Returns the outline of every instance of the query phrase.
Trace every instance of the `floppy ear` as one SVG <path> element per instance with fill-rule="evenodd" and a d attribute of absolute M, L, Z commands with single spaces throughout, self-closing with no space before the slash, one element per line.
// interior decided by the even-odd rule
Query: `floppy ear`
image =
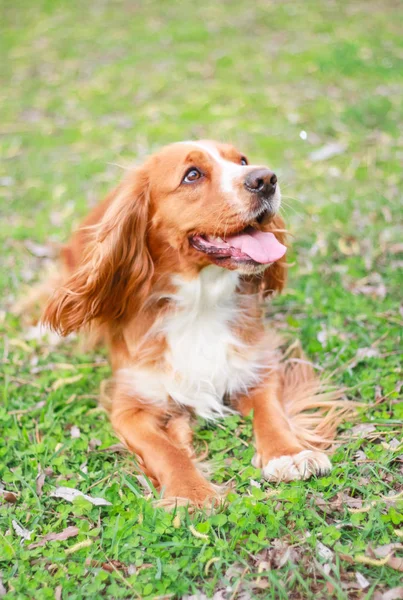
<path fill-rule="evenodd" d="M 287 275 L 286 254 L 285 256 L 268 267 L 264 272 L 263 276 L 261 277 L 256 276 L 255 281 L 258 290 L 264 297 L 283 290 L 286 282 Z M 286 245 L 286 233 L 285 224 L 282 218 L 276 215 L 263 229 L 265 231 L 272 232 L 275 236 L 282 244 Z"/>
<path fill-rule="evenodd" d="M 153 272 L 153 264 L 147 245 L 148 203 L 148 175 L 140 170 L 129 175 L 106 200 L 107 208 L 96 224 L 82 229 L 79 233 L 85 241 L 84 258 L 63 286 L 58 289 L 50 300 L 44 312 L 43 322 L 64 336 L 79 329 L 94 319 L 102 321 L 120 320 L 124 317 L 129 306 L 140 305 L 146 296 L 146 290 Z"/>

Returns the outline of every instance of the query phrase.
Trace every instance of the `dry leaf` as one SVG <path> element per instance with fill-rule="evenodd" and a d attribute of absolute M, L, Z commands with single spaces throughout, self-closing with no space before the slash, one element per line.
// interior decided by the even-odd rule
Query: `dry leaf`
<path fill-rule="evenodd" d="M 79 428 L 75 425 L 73 425 L 70 430 L 70 434 L 73 439 L 75 439 L 80 438 L 81 432 Z"/>
<path fill-rule="evenodd" d="M 366 579 L 364 575 L 363 576 L 360 572 L 356 572 L 355 575 L 358 583 L 361 589 L 365 589 L 370 586 L 370 582 Z"/>
<path fill-rule="evenodd" d="M 272 563 L 275 568 L 280 568 L 288 562 L 294 563 L 294 564 L 298 563 L 299 559 L 298 551 L 294 548 L 285 543 L 280 540 L 273 540 L 273 547 L 269 549 L 267 559 Z"/>
<path fill-rule="evenodd" d="M 382 440 L 381 444 L 383 448 L 387 450 L 398 451 L 401 449 L 402 443 L 403 442 L 399 442 L 396 438 L 393 438 L 390 443 L 384 442 Z"/>
<path fill-rule="evenodd" d="M 121 443 L 117 443 L 112 445 L 108 447 L 97 450 L 99 452 L 108 452 L 115 453 L 113 452 L 122 453 L 127 452 L 127 448 L 122 444 Z"/>
<path fill-rule="evenodd" d="M 376 427 L 372 424 L 366 423 L 362 423 L 355 426 L 350 430 L 353 434 L 363 438 L 368 437 L 368 435 L 376 431 Z"/>
<path fill-rule="evenodd" d="M 0 572 L 0 598 L 4 597 L 7 593 L 7 591 L 3 584 L 2 578 Z"/>
<path fill-rule="evenodd" d="M 376 591 L 374 595 L 372 600 L 402 600 L 403 598 L 403 587 L 397 587 L 389 590 L 383 593 Z"/>
<path fill-rule="evenodd" d="M 78 527 L 70 526 L 65 529 L 59 533 L 50 533 L 46 535 L 38 541 L 28 546 L 28 549 L 33 549 L 42 546 L 46 545 L 47 542 L 52 541 L 62 541 L 78 535 L 79 531 Z"/>
<path fill-rule="evenodd" d="M 62 498 L 70 502 L 73 502 L 75 498 L 80 497 L 84 498 L 94 505 L 99 506 L 111 506 L 112 504 L 108 501 L 102 498 L 94 497 L 87 495 L 76 489 L 61 486 L 57 488 L 51 495 L 51 497 Z"/>
<path fill-rule="evenodd" d="M 403 243 L 397 243 L 390 245 L 387 249 L 388 252 L 394 254 L 398 254 L 403 253 Z"/>
<path fill-rule="evenodd" d="M 10 503 L 11 504 L 15 504 L 17 501 L 17 496 L 14 492 L 10 492 L 5 490 L 0 490 L 0 495 L 1 493 L 5 501 Z"/>
<path fill-rule="evenodd" d="M 143 475 L 137 475 L 136 478 L 138 481 L 143 490 L 144 490 L 147 492 L 152 493 L 152 488 L 147 478 Z"/>
<path fill-rule="evenodd" d="M 400 572 L 403 572 L 403 558 L 399 557 L 392 556 L 388 558 L 387 564 L 388 566 L 393 569 Z"/>
<path fill-rule="evenodd" d="M 361 294 L 370 296 L 375 299 L 377 298 L 384 299 L 387 293 L 386 287 L 380 274 L 375 272 L 366 277 L 358 281 L 353 281 L 347 284 L 347 289 L 354 294 Z"/>
<path fill-rule="evenodd" d="M 403 544 L 399 542 L 395 542 L 397 543 L 392 543 L 384 545 L 378 547 L 373 550 L 374 554 L 379 557 L 384 557 L 391 553 L 392 552 L 398 549 L 403 549 Z"/>
<path fill-rule="evenodd" d="M 36 243 L 31 240 L 25 240 L 24 244 L 25 246 L 31 254 L 39 258 L 55 258 L 56 253 L 56 249 L 54 247 L 47 245 L 43 245 Z"/>
<path fill-rule="evenodd" d="M 318 541 L 316 545 L 316 549 L 319 557 L 326 562 L 330 562 L 332 561 L 334 556 L 334 552 L 329 548 L 320 542 Z"/>
<path fill-rule="evenodd" d="M 253 487 L 259 488 L 260 490 L 261 486 L 261 483 L 251 478 L 250 481 L 250 485 Z"/>
<path fill-rule="evenodd" d="M 403 572 L 403 558 L 394 556 L 394 551 L 403 549 L 403 544 L 399 542 L 396 543 L 391 543 L 386 545 L 380 546 L 374 549 L 369 548 L 369 550 L 373 552 L 373 554 L 379 557 L 385 557 L 383 559 L 388 566 L 396 571 Z"/>
<path fill-rule="evenodd" d="M 36 478 L 36 491 L 38 496 L 41 497 L 43 492 L 42 491 L 46 476 L 44 472 L 40 471 L 39 472 Z"/>
<path fill-rule="evenodd" d="M 30 540 L 32 532 L 22 527 L 14 520 L 12 520 L 12 525 L 16 534 L 20 537 L 26 540 Z"/>
<path fill-rule="evenodd" d="M 46 341 L 47 344 L 51 346 L 58 346 L 63 342 L 63 338 L 58 334 L 45 328 L 40 322 L 38 324 L 31 326 L 26 330 L 25 335 L 25 339 L 29 341 L 32 340 L 37 341 L 43 343 Z M 74 336 L 74 333 L 69 335 Z"/>
<path fill-rule="evenodd" d="M 323 161 L 333 157 L 334 156 L 339 155 L 345 152 L 346 148 L 345 144 L 337 142 L 333 143 L 329 143 L 314 151 L 309 154 L 309 159 L 314 162 Z"/>
<path fill-rule="evenodd" d="M 55 588 L 55 600 L 62 600 L 62 589 L 63 589 L 61 585 L 60 585 Z"/>
<path fill-rule="evenodd" d="M 88 447 L 89 451 L 93 451 L 99 446 L 102 444 L 101 440 L 97 439 L 98 438 L 94 438 L 89 441 L 89 445 Z"/>
<path fill-rule="evenodd" d="M 382 600 L 403 600 L 403 587 L 397 587 L 389 590 L 382 595 Z"/>

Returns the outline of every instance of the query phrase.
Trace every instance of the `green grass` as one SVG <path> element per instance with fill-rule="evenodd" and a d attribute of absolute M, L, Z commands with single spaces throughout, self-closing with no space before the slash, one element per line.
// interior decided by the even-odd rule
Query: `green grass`
<path fill-rule="evenodd" d="M 383 499 L 402 490 L 402 448 L 400 444 L 403 406 L 399 399 L 399 350 L 402 320 L 398 310 L 402 283 L 401 232 L 399 228 L 402 141 L 403 44 L 398 2 L 305 0 L 276 2 L 237 0 L 231 2 L 95 1 L 2 2 L 1 28 L 0 101 L 1 292 L 3 309 L 1 313 L 3 390 L 0 411 L 0 486 L 15 496 L 0 494 L 0 592 L 7 598 L 149 598 L 222 593 L 216 598 L 371 598 L 399 584 L 401 573 L 388 565 L 366 565 L 355 560 L 373 548 L 401 540 L 403 499 Z M 246 154 L 271 166 L 281 175 L 285 217 L 295 240 L 288 290 L 268 308 L 269 317 L 283 330 L 300 339 L 312 360 L 340 385 L 351 387 L 350 398 L 369 404 L 359 418 L 374 427 L 362 437 L 347 423 L 333 458 L 335 467 L 330 476 L 305 483 L 254 486 L 260 475 L 252 466 L 251 423 L 232 416 L 216 427 L 200 422 L 196 438 L 200 451 L 207 442 L 217 483 L 232 480 L 228 505 L 212 515 L 199 511 L 191 515 L 183 507 L 174 515 L 155 508 L 143 488 L 132 457 L 103 449 L 117 443 L 105 414 L 96 407 L 99 384 L 109 374 L 104 355 L 85 354 L 73 340 L 55 348 L 28 336 L 27 331 L 9 311 L 25 284 L 36 280 L 46 261 L 27 250 L 27 240 L 41 245 L 64 240 L 81 218 L 121 176 L 119 165 L 135 160 L 169 141 L 208 136 L 237 144 Z M 97 507 L 82 498 L 71 504 L 50 494 L 61 484 L 110 501 L 111 506 Z M 333 141 L 344 145 L 344 152 L 327 160 L 312 162 L 310 153 Z M 31 549 L 30 544 L 75 525 L 79 535 Z M 12 521 L 33 533 L 27 542 L 16 534 Z M 318 541 L 334 552 L 326 565 Z M 364 591 L 357 587 L 356 571 L 369 581 Z M 36 485 L 36 476 L 47 470 L 42 492 Z M 71 437 L 73 424 L 80 428 L 80 437 Z M 60 388 L 54 382 L 75 377 Z"/>

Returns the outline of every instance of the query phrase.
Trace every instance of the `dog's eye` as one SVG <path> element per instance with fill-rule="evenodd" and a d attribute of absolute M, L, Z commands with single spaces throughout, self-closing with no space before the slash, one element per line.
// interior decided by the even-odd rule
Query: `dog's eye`
<path fill-rule="evenodd" d="M 184 184 L 185 183 L 192 183 L 198 180 L 202 177 L 202 173 L 196 168 L 192 167 L 192 168 L 188 170 L 183 179 Z"/>
<path fill-rule="evenodd" d="M 248 165 L 248 161 L 246 157 L 242 156 L 241 159 L 241 165 L 244 166 Z"/>

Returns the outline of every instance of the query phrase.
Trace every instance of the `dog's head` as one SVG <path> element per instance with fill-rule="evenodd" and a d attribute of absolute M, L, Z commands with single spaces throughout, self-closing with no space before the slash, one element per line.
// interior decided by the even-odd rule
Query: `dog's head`
<path fill-rule="evenodd" d="M 93 319 L 116 320 L 127 316 L 129 307 L 141 307 L 150 293 L 155 273 L 160 279 L 166 270 L 171 274 L 196 273 L 211 263 L 226 269 L 235 270 L 265 291 L 282 289 L 285 277 L 284 265 L 280 260 L 285 255 L 284 236 L 284 224 L 278 214 L 281 198 L 276 175 L 264 166 L 250 165 L 246 157 L 232 146 L 211 141 L 189 142 L 169 145 L 150 157 L 141 167 L 129 172 L 121 184 L 108 198 L 101 219 L 90 228 L 86 252 L 81 264 L 62 289 L 57 291 L 46 310 L 45 319 L 52 327 L 64 333 L 77 329 Z"/>

